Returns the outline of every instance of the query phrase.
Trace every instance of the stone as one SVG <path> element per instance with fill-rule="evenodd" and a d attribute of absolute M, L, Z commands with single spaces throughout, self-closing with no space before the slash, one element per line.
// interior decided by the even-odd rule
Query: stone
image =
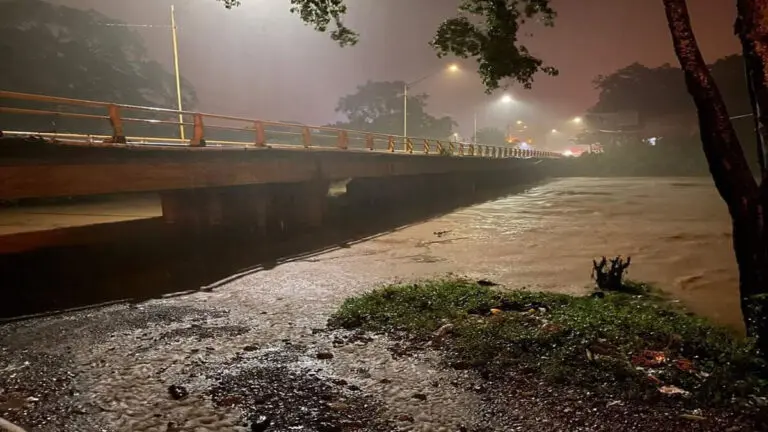
<path fill-rule="evenodd" d="M 400 414 L 397 418 L 398 421 L 405 422 L 414 422 L 414 417 L 409 414 Z"/>
<path fill-rule="evenodd" d="M 179 385 L 172 385 L 168 387 L 168 392 L 172 399 L 176 400 L 180 400 L 186 398 L 189 394 L 188 390 L 184 387 Z"/>
<path fill-rule="evenodd" d="M 319 352 L 316 354 L 316 358 L 322 360 L 329 360 L 333 358 L 335 356 L 330 352 Z"/>
<path fill-rule="evenodd" d="M 251 429 L 250 427 L 251 432 L 264 432 L 268 429 L 271 424 L 271 418 L 264 416 L 255 416 L 251 422 Z"/>
<path fill-rule="evenodd" d="M 422 401 L 426 401 L 427 399 L 427 395 L 422 393 L 416 393 L 412 395 L 412 398 Z"/>

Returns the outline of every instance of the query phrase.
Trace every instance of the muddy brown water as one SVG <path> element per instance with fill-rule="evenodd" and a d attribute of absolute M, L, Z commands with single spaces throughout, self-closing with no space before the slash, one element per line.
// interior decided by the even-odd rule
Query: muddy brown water
<path fill-rule="evenodd" d="M 209 291 L 132 305 L 118 305 L 0 325 L 0 415 L 39 431 L 113 430 L 118 431 L 168 431 L 171 423 L 186 431 L 221 431 L 244 430 L 242 407 L 216 405 L 216 400 L 234 401 L 260 391 L 275 396 L 274 406 L 293 400 L 287 411 L 325 409 L 327 400 L 296 407 L 295 392 L 304 392 L 308 385 L 288 380 L 319 379 L 325 384 L 342 378 L 356 389 L 322 390 L 335 399 L 327 406 L 359 408 L 367 420 L 373 411 L 396 430 L 449 431 L 479 422 L 483 412 L 482 399 L 472 391 L 469 372 L 440 369 L 436 353 L 428 351 L 412 358 L 397 358 L 389 352 L 390 341 L 376 335 L 370 343 L 333 344 L 337 336 L 316 332 L 344 299 L 385 283 L 456 273 L 474 278 L 490 279 L 508 286 L 578 293 L 587 291 L 592 257 L 604 254 L 632 255 L 631 277 L 654 282 L 695 311 L 738 329 L 740 325 L 736 287 L 737 274 L 730 246 L 728 214 L 708 179 L 607 179 L 573 178 L 546 182 L 515 195 L 460 210 L 334 250 L 298 258 L 264 270 L 247 273 Z M 238 383 L 238 378 L 263 376 L 264 367 L 290 371 L 282 377 Z M 180 401 L 169 398 L 167 389 L 170 384 L 184 384 L 191 396 Z M 309 425 L 286 425 L 284 430 L 315 430 Z M 317 352 L 333 352 L 331 360 L 317 360 Z M 294 399 L 280 399 L 280 393 L 289 391 Z M 266 409 L 261 405 L 246 409 L 250 413 Z M 228 383 L 235 388 L 220 390 L 221 383 Z"/>

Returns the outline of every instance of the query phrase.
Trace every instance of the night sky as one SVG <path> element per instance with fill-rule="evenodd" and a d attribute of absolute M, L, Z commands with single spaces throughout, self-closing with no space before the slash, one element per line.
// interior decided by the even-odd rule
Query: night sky
<path fill-rule="evenodd" d="M 368 80 L 413 80 L 445 66 L 450 60 L 439 60 L 427 44 L 441 21 L 454 14 L 458 0 L 349 0 L 350 14 L 347 23 L 362 34 L 360 43 L 354 48 L 339 48 L 325 35 L 314 32 L 289 13 L 287 0 L 244 0 L 241 8 L 229 12 L 213 0 L 175 0 L 179 27 L 181 71 L 194 85 L 200 98 L 199 110 L 249 117 L 320 124 L 336 120 L 334 109 L 339 97 L 354 91 L 356 86 Z M 478 110 L 481 126 L 505 123 L 509 115 L 551 123 L 554 128 L 564 119 L 580 114 L 596 100 L 596 94 L 591 83 L 595 76 L 608 73 L 635 61 L 654 66 L 668 62 L 676 64 L 660 0 L 554 0 L 559 15 L 554 28 L 533 27 L 533 36 L 528 44 L 533 52 L 562 72 L 557 78 L 540 77 L 530 92 L 514 86 L 508 91 L 522 102 L 513 108 L 513 113 L 490 109 L 492 101 L 500 95 L 485 96 L 472 61 L 462 63 L 464 70 L 460 75 L 438 75 L 413 89 L 431 94 L 429 112 L 438 115 L 451 115 L 459 121 L 461 133 L 470 136 L 473 110 Z M 738 51 L 738 42 L 732 32 L 735 10 L 735 0 L 688 0 L 700 44 L 708 61 Z M 137 24 L 168 24 L 170 0 L 51 0 L 55 3 L 82 8 L 94 8 L 114 18 Z M 136 29 L 146 40 L 152 55 L 172 69 L 170 29 L 158 27 Z"/>

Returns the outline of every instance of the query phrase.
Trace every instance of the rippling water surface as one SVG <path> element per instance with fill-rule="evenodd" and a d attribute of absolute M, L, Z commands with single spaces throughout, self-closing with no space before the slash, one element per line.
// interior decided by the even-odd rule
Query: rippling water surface
<path fill-rule="evenodd" d="M 361 283 L 388 278 L 411 278 L 451 272 L 493 279 L 508 286 L 572 292 L 582 291 L 590 282 L 591 258 L 602 255 L 630 255 L 633 259 L 629 277 L 655 283 L 687 304 L 691 309 L 731 326 L 740 327 L 737 293 L 737 272 L 731 247 L 730 218 L 710 179 L 612 179 L 572 178 L 551 181 L 520 194 L 469 208 L 314 259 L 301 278 L 308 283 L 325 279 L 330 274 L 348 274 Z M 270 279 L 269 272 L 252 276 L 256 279 Z"/>

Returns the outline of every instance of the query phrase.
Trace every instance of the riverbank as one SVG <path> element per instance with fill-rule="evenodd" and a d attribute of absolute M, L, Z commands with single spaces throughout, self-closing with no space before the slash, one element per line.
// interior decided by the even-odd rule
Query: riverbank
<path fill-rule="evenodd" d="M 635 295 L 599 291 L 587 296 L 491 289 L 488 281 L 473 282 L 462 279 L 444 279 L 388 286 L 346 300 L 329 321 L 330 328 L 357 329 L 384 334 L 401 342 L 402 352 L 411 353 L 428 349 L 440 351 L 444 367 L 475 371 L 480 379 L 479 389 L 485 388 L 503 400 L 509 400 L 510 394 L 523 395 L 523 400 L 552 408 L 539 414 L 545 427 L 526 424 L 526 430 L 679 430 L 692 427 L 701 430 L 764 430 L 768 425 L 768 375 L 765 361 L 750 342 L 683 310 L 651 292 Z M 585 399 L 594 407 L 585 410 Z"/>

